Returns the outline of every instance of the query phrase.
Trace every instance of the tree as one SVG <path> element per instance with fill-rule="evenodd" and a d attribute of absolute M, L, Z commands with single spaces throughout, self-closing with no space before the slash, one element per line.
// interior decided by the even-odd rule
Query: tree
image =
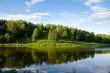
<path fill-rule="evenodd" d="M 65 40 L 66 39 L 68 38 L 68 34 L 67 31 L 63 31 L 62 36 Z"/>
<path fill-rule="evenodd" d="M 15 34 L 17 33 L 18 26 L 17 28 L 17 25 L 13 22 L 15 21 L 7 21 L 6 27 L 8 32 Z"/>
<path fill-rule="evenodd" d="M 74 30 L 74 40 L 78 40 L 78 29 L 76 27 Z"/>
<path fill-rule="evenodd" d="M 2 36 L 5 32 L 6 34 L 6 27 L 5 23 L 6 25 L 6 20 L 0 20 L 0 36 L 2 33 Z"/>
<path fill-rule="evenodd" d="M 9 34 L 10 33 L 6 33 L 4 36 L 8 44 L 8 41 L 9 43 L 11 38 Z"/>
<path fill-rule="evenodd" d="M 49 30 L 52 29 L 50 30 L 55 29 L 56 29 L 56 25 L 54 24 L 48 24 L 44 27 Z"/>
<path fill-rule="evenodd" d="M 37 28 L 35 28 L 32 35 L 32 42 L 36 41 L 38 39 L 39 35 L 39 29 Z"/>
<path fill-rule="evenodd" d="M 55 41 L 57 39 L 55 30 L 49 30 L 48 36 L 48 40 L 52 40 Z"/>
<path fill-rule="evenodd" d="M 75 32 L 74 28 L 70 28 L 70 40 L 74 41 L 75 40 L 74 37 L 74 30 Z"/>
<path fill-rule="evenodd" d="M 100 34 L 97 34 L 95 38 L 95 42 L 102 43 L 102 38 Z"/>
<path fill-rule="evenodd" d="M 5 40 L 4 35 L 0 35 L 0 43 L 4 43 L 4 41 L 5 43 L 4 38 Z"/>
<path fill-rule="evenodd" d="M 53 24 L 48 24 L 44 26 L 42 23 L 40 24 L 35 25 L 35 24 L 21 20 L 14 21 L 12 20 L 0 20 L 0 43 L 11 42 L 11 43 L 14 42 L 19 41 L 21 43 L 22 41 L 21 40 L 25 41 L 28 40 L 34 41 L 38 39 L 47 39 L 48 37 L 48 40 L 53 40 L 55 41 L 60 39 L 69 40 L 74 41 L 72 40 L 79 41 L 91 42 L 106 43 L 110 43 L 110 35 L 100 34 L 96 35 L 92 32 L 87 32 L 89 31 L 82 30 L 75 28 L 70 27 L 70 28 L 66 26 L 59 25 Z"/>
<path fill-rule="evenodd" d="M 95 38 L 95 36 L 93 32 L 89 33 L 87 33 L 86 36 L 86 41 L 90 42 L 94 42 Z"/>
<path fill-rule="evenodd" d="M 50 41 L 49 46 L 51 48 L 55 48 L 56 46 L 56 41 L 57 37 L 56 32 L 55 30 L 49 30 L 48 37 L 49 43 Z"/>
<path fill-rule="evenodd" d="M 27 27 L 28 25 L 26 24 L 28 23 L 22 20 L 16 20 L 18 21 L 14 21 L 14 24 L 16 28 L 16 32 L 17 38 L 20 38 L 21 36 L 24 37 L 27 33 L 26 34 Z M 24 33 L 25 33 L 25 34 L 24 35 Z"/>

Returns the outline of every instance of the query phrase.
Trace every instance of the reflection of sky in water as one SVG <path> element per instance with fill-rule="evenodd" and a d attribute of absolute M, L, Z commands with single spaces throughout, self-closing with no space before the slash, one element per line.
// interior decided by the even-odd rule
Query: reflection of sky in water
<path fill-rule="evenodd" d="M 29 69 L 39 68 L 41 71 L 48 71 L 48 73 L 109 73 L 110 71 L 110 61 L 109 63 L 110 59 L 110 54 L 96 54 L 94 58 L 87 58 L 89 59 L 82 60 L 75 62 L 71 62 L 60 64 L 49 65 L 44 63 L 41 65 L 36 65 L 34 64 L 29 67 Z M 22 73 L 24 72 L 20 71 L 18 72 Z"/>
<path fill-rule="evenodd" d="M 48 71 L 48 73 L 109 73 L 110 71 L 110 54 L 96 54 L 94 58 L 90 58 L 83 60 L 82 60 L 75 62 L 71 62 L 70 64 L 70 62 L 62 64 L 48 65 L 44 63 L 42 65 L 38 65 L 40 66 L 34 64 L 29 67 L 39 67 L 42 69 L 40 70 Z"/>
<path fill-rule="evenodd" d="M 105 51 L 110 51 L 110 48 L 108 47 L 104 48 L 96 48 L 95 51 L 102 51 L 107 50 Z"/>
<path fill-rule="evenodd" d="M 107 50 L 107 52 L 108 52 L 108 51 L 110 48 L 103 48 L 103 49 L 97 48 L 96 51 L 104 50 L 105 51 L 104 53 L 98 53 L 96 52 L 96 53 L 92 53 L 96 55 L 92 58 L 90 56 L 88 56 L 88 53 L 90 54 L 90 52 L 88 52 L 88 53 L 87 52 L 84 52 L 82 54 L 85 54 L 84 56 L 86 56 L 87 55 L 86 59 L 85 58 L 81 58 L 81 60 L 80 59 L 78 61 L 75 62 L 75 61 L 74 62 L 61 63 L 61 64 L 53 64 L 53 65 L 46 64 L 44 63 L 41 65 L 37 63 L 37 64 L 33 64 L 33 63 L 31 63 L 32 65 L 29 66 L 29 67 L 22 68 L 22 70 L 24 69 L 27 69 L 27 68 L 29 69 L 32 70 L 32 69 L 40 69 L 40 71 L 47 71 L 48 73 L 109 73 L 110 72 L 110 53 L 105 53 L 106 52 L 105 50 Z M 21 69 L 17 69 L 18 73 L 23 73 L 23 71 L 21 71 Z M 62 58 L 59 56 L 59 58 L 64 59 L 64 58 Z M 5 70 L 7 69 L 8 70 L 9 68 L 5 68 Z M 36 57 L 36 54 L 33 55 Z M 78 55 L 78 56 L 81 56 L 81 54 Z M 43 73 L 46 73 L 46 72 L 43 72 Z M 78 52 L 79 54 L 80 52 Z M 86 55 L 85 53 L 87 53 Z M 53 60 L 54 58 L 52 58 Z M 71 56 L 71 55 L 68 55 Z M 26 53 L 27 54 L 27 53 Z M 51 54 L 50 54 L 51 55 Z M 73 55 L 73 54 L 72 54 Z M 53 56 L 52 56 L 53 57 Z M 77 57 L 77 56 L 76 56 Z M 47 58 L 47 57 L 46 57 Z M 89 58 L 88 58 L 89 57 Z"/>

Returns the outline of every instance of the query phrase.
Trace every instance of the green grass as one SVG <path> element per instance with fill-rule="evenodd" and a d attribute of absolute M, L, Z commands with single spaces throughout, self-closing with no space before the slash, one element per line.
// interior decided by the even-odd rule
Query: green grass
<path fill-rule="evenodd" d="M 0 44 L 0 47 L 24 47 L 35 48 L 39 49 L 37 48 L 42 49 L 40 48 L 44 49 L 47 48 L 45 49 L 50 48 L 52 47 L 53 48 L 60 48 L 64 49 L 69 48 L 94 48 L 104 46 L 109 46 L 109 44 L 105 44 L 95 43 L 83 42 L 79 42 L 73 41 L 75 42 L 69 41 L 60 41 L 56 43 L 52 43 L 51 41 L 45 40 L 39 40 L 33 43 L 23 44 L 14 43 L 4 44 Z M 53 46 L 53 44 L 54 44 L 54 45 Z"/>

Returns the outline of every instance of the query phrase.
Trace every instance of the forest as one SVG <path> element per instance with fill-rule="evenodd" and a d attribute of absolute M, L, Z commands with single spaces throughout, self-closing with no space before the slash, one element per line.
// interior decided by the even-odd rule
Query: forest
<path fill-rule="evenodd" d="M 78 29 L 73 27 L 63 26 L 59 24 L 49 24 L 43 25 L 43 23 L 37 24 L 33 24 L 33 23 L 21 20 L 0 20 L 0 43 L 29 43 L 34 42 L 38 40 L 53 40 L 57 41 L 62 40 L 77 41 L 88 42 L 103 43 L 110 43 L 110 35 L 102 34 L 94 34 L 94 32 L 90 32 L 85 30 Z"/>

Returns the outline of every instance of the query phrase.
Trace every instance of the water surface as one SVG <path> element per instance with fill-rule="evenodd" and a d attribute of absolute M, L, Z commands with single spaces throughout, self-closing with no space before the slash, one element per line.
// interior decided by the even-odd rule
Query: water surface
<path fill-rule="evenodd" d="M 77 49 L 65 51 L 59 51 L 56 49 L 52 48 L 47 50 L 48 51 L 42 52 L 40 50 L 40 52 L 35 48 L 36 49 L 28 48 L 15 48 L 17 47 L 9 48 L 4 47 L 0 48 L 0 67 L 2 70 L 15 69 L 16 69 L 18 73 L 23 73 L 23 69 L 34 69 L 38 68 L 39 70 L 44 71 L 48 73 L 109 73 L 110 71 L 110 48 L 104 48 L 88 49 Z"/>

